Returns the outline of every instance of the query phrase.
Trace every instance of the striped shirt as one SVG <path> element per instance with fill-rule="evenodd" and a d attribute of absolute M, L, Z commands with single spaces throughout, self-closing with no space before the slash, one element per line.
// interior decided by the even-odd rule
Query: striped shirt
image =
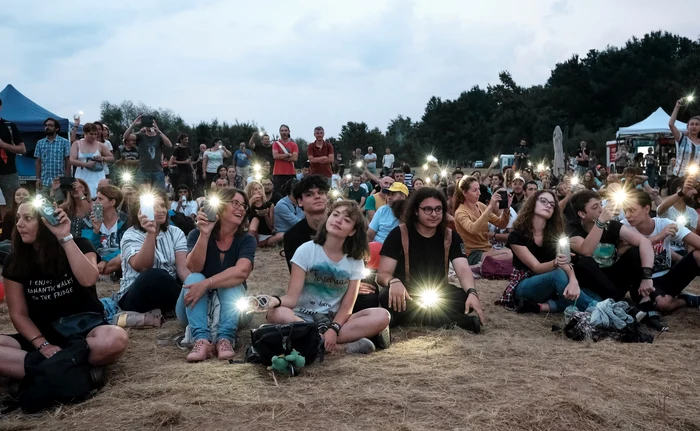
<path fill-rule="evenodd" d="M 674 175 L 681 177 L 685 175 L 687 169 L 690 164 L 700 165 L 700 144 L 695 144 L 684 134 L 681 139 L 677 144 L 677 149 L 676 164 L 673 171 Z"/>
<path fill-rule="evenodd" d="M 177 252 L 187 252 L 187 240 L 182 230 L 175 226 L 169 224 L 167 232 L 159 231 L 156 241 L 156 246 L 154 264 L 153 268 L 162 269 L 166 270 L 169 274 L 175 278 L 177 277 L 175 258 Z M 121 265 L 123 274 L 120 284 L 120 289 L 118 293 L 118 300 L 122 298 L 136 279 L 141 274 L 133 269 L 129 263 L 130 258 L 137 254 L 140 250 L 146 238 L 146 233 L 131 226 L 124 234 L 121 241 L 121 251 L 122 261 Z"/>

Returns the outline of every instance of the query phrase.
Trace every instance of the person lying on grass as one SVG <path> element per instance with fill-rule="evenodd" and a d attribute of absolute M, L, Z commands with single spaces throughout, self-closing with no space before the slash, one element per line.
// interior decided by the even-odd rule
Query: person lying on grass
<path fill-rule="evenodd" d="M 218 297 L 220 305 L 220 317 L 217 331 L 216 352 L 219 359 L 224 360 L 233 359 L 235 355 L 234 348 L 239 317 L 237 306 L 239 299 L 243 298 L 247 289 L 246 281 L 252 271 L 256 247 L 256 240 L 246 232 L 248 203 L 246 195 L 242 191 L 232 188 L 226 188 L 217 192 L 221 203 L 215 222 L 209 222 L 204 211 L 200 210 L 197 216 L 197 228 L 188 235 L 188 247 L 191 251 L 187 256 L 187 267 L 192 272 L 186 279 L 176 307 L 177 317 L 183 325 L 189 325 L 195 344 L 186 360 L 193 362 L 207 360 L 212 354 L 211 329 L 208 325 L 208 316 L 209 292 L 213 290 Z"/>
<path fill-rule="evenodd" d="M 0 376 L 21 379 L 25 373 L 24 361 L 27 352 L 37 350 L 48 359 L 63 348 L 69 340 L 58 333 L 53 324 L 59 319 L 86 312 L 103 313 L 103 306 L 97 296 L 95 285 L 99 277 L 98 264 L 99 257 L 90 241 L 83 238 L 72 238 L 70 220 L 62 209 L 56 209 L 54 214 L 58 222 L 54 227 L 38 214 L 32 202 L 25 201 L 17 209 L 12 251 L 5 261 L 2 274 L 4 279 L 9 315 L 18 335 L 0 335 Z M 125 352 L 128 344 L 128 334 L 120 327 L 104 324 L 91 330 L 85 337 L 90 349 L 89 362 L 94 366 L 101 366 L 113 363 Z"/>
<path fill-rule="evenodd" d="M 425 186 L 411 195 L 405 205 L 404 216 L 405 225 L 399 225 L 391 231 L 383 243 L 377 277 L 377 282 L 381 288 L 379 295 L 379 303 L 391 313 L 391 326 L 399 326 L 405 324 L 422 324 L 432 326 L 456 325 L 474 332 L 480 332 L 480 323 L 485 321 L 462 240 L 456 232 L 447 228 L 447 201 L 445 195 L 437 189 Z M 448 262 L 453 264 L 461 289 L 448 283 Z M 406 228 L 406 242 L 402 233 L 401 228 Z M 467 315 L 474 310 L 479 318 Z M 408 257 L 403 251 L 408 249 Z"/>
<path fill-rule="evenodd" d="M 309 322 L 326 323 L 328 328 L 322 335 L 326 351 L 330 352 L 343 350 L 349 353 L 372 353 L 376 346 L 369 338 L 379 334 L 389 326 L 389 314 L 381 308 L 368 308 L 353 314 L 352 310 L 358 295 L 360 281 L 363 277 L 364 267 L 363 258 L 368 254 L 368 244 L 366 238 L 367 224 L 356 201 L 344 200 L 335 203 L 330 207 L 329 215 L 313 241 L 308 241 L 299 247 L 291 260 L 292 268 L 288 291 L 283 297 L 267 297 L 267 322 L 272 323 Z"/>
<path fill-rule="evenodd" d="M 549 190 L 541 190 L 525 201 L 506 243 L 513 252 L 513 265 L 515 270 L 502 296 L 496 303 L 519 312 L 562 312 L 570 305 L 575 303 L 578 309 L 584 311 L 598 302 L 586 292 L 581 290 L 570 262 L 570 255 L 559 253 L 558 244 L 565 234 L 562 212 L 556 197 Z"/>
<path fill-rule="evenodd" d="M 651 240 L 655 254 L 653 268 L 645 268 L 645 275 L 652 278 L 654 291 L 648 296 L 639 295 L 632 291 L 632 298 L 642 306 L 646 301 L 652 301 L 653 307 L 658 311 L 667 313 L 686 306 L 696 308 L 700 306 L 700 296 L 682 292 L 695 278 L 698 274 L 700 269 L 700 237 L 686 228 L 682 222 L 657 217 L 651 218 L 650 211 L 652 203 L 650 194 L 638 189 L 634 189 L 627 192 L 627 196 L 623 204 L 626 218 L 622 223 Z M 682 257 L 673 250 L 678 245 L 685 247 L 692 247 L 693 251 L 686 254 Z"/>

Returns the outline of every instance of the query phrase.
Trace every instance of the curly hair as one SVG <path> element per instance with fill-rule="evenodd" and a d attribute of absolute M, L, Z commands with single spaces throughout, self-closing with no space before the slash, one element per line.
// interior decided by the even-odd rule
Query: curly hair
<path fill-rule="evenodd" d="M 544 194 L 548 194 L 553 197 L 554 205 L 552 216 L 546 222 L 544 233 L 544 242 L 555 241 L 565 233 L 562 211 L 559 206 L 559 201 L 555 193 L 549 190 L 539 190 L 530 198 L 525 200 L 518 214 L 516 221 L 514 222 L 513 229 L 522 232 L 528 239 L 533 239 L 533 221 L 535 214 L 535 208 L 540 196 Z"/>
<path fill-rule="evenodd" d="M 353 200 L 343 200 L 335 202 L 331 205 L 328 211 L 328 216 L 337 209 L 343 207 L 348 209 L 348 215 L 354 224 L 354 234 L 346 238 L 342 245 L 343 253 L 350 258 L 358 260 L 365 260 L 369 255 L 369 245 L 367 239 L 367 223 L 358 204 Z M 322 246 L 325 244 L 328 232 L 326 227 L 327 219 L 321 225 L 317 234 L 314 238 L 314 242 Z"/>

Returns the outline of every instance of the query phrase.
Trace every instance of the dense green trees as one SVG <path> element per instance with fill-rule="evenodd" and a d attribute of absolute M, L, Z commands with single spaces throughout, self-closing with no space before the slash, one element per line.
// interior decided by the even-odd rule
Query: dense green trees
<path fill-rule="evenodd" d="M 565 150 L 572 150 L 580 140 L 587 140 L 592 148 L 602 151 L 606 140 L 613 139 L 617 127 L 630 125 L 643 119 L 660 106 L 670 113 L 676 100 L 682 96 L 700 90 L 700 39 L 695 41 L 665 32 L 654 32 L 628 41 L 624 47 L 609 47 L 602 51 L 590 50 L 584 58 L 576 55 L 556 66 L 545 84 L 529 87 L 520 87 L 508 71 L 500 72 L 497 83 L 484 89 L 476 86 L 462 93 L 454 100 L 431 97 L 419 122 L 400 116 L 389 121 L 386 131 L 370 129 L 366 123 L 349 122 L 343 126 L 334 146 L 347 157 L 356 147 L 374 146 L 376 153 L 383 153 L 385 147 L 390 147 L 399 160 L 420 164 L 425 153 L 433 153 L 442 161 L 488 160 L 497 153 L 511 153 L 521 138 L 527 139 L 536 158 L 552 155 L 551 141 L 554 128 L 559 124 L 565 135 Z M 259 128 L 255 123 L 220 123 L 216 120 L 189 126 L 171 110 L 156 110 L 126 101 L 118 106 L 105 101 L 102 106 L 102 119 L 116 132 L 121 134 L 138 112 L 155 112 L 160 126 L 175 138 L 178 132 L 188 133 L 193 147 L 219 136 L 233 146 L 246 140 Z M 700 102 L 682 111 L 679 119 L 686 121 L 690 115 L 700 113 Z"/>

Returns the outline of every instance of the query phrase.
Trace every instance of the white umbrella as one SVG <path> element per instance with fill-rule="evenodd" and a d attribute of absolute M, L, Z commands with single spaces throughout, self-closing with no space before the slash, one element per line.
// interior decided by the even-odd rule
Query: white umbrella
<path fill-rule="evenodd" d="M 565 173 L 566 167 L 564 158 L 563 145 L 563 134 L 560 127 L 557 125 L 553 133 L 554 160 L 554 171 L 555 175 L 561 175 Z"/>

